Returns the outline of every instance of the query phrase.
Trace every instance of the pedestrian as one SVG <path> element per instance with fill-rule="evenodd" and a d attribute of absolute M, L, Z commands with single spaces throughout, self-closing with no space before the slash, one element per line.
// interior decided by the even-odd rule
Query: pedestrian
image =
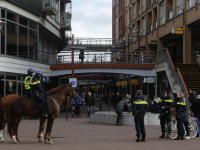
<path fill-rule="evenodd" d="M 177 96 L 176 112 L 176 116 L 177 124 L 178 136 L 173 140 L 184 140 L 184 134 L 185 134 L 183 126 L 184 113 L 186 109 L 186 101 L 184 97 L 184 94 L 182 93 L 178 93 Z"/>
<path fill-rule="evenodd" d="M 194 117 L 195 117 L 197 122 L 198 130 L 196 137 L 199 137 L 200 135 L 200 94 L 199 96 L 198 94 L 197 99 L 193 97 L 194 98 L 190 98 L 190 102 L 192 103 L 191 107 L 193 114 L 194 112 Z"/>
<path fill-rule="evenodd" d="M 190 139 L 190 135 L 189 124 L 189 116 L 190 112 L 189 107 L 189 102 L 187 96 L 186 98 L 184 94 L 183 93 L 183 98 L 185 98 L 186 104 L 186 108 L 184 112 L 184 114 L 183 121 L 186 133 L 185 139 Z"/>
<path fill-rule="evenodd" d="M 154 103 L 154 99 L 151 99 L 149 103 L 149 110 L 152 114 L 153 113 L 155 112 Z"/>
<path fill-rule="evenodd" d="M 133 114 L 135 123 L 135 127 L 137 134 L 136 133 L 137 139 L 135 142 L 141 142 L 139 141 L 145 142 L 146 132 L 145 133 L 144 118 L 145 114 L 147 110 L 147 104 L 148 104 L 146 100 L 144 100 L 143 94 L 141 90 L 138 90 L 136 94 L 136 97 L 134 102 L 133 103 Z M 140 141 L 140 132 L 142 134 L 142 138 Z"/>
<path fill-rule="evenodd" d="M 117 117 L 116 126 L 120 126 L 120 122 L 119 124 L 120 120 L 120 119 L 123 113 L 123 109 L 124 111 L 125 109 L 129 111 L 130 114 L 129 106 L 128 105 L 129 97 L 128 99 L 128 94 L 125 94 L 123 99 L 116 105 L 115 110 L 118 116 Z"/>
<path fill-rule="evenodd" d="M 172 106 L 172 102 L 173 102 L 169 95 L 167 95 L 167 91 L 165 90 L 163 90 L 161 94 L 162 95 L 160 101 L 159 99 L 159 103 L 158 107 L 160 110 L 160 119 L 161 129 L 162 135 L 158 138 L 165 138 L 165 127 L 166 121 L 168 125 L 171 121 L 171 117 L 170 108 Z"/>
<path fill-rule="evenodd" d="M 86 116 L 90 116 L 92 113 L 93 107 L 95 104 L 94 98 L 91 96 L 91 91 L 90 93 L 89 91 L 88 96 L 86 99 L 86 104 L 88 107 L 87 106 L 88 115 Z"/>
<path fill-rule="evenodd" d="M 80 93 L 78 99 L 78 100 L 73 99 L 73 102 L 72 103 L 77 111 L 77 115 L 76 113 L 77 117 L 81 115 L 80 112 L 80 107 L 82 103 L 82 99 L 80 95 Z"/>
<path fill-rule="evenodd" d="M 122 99 L 122 96 L 118 93 L 120 92 L 117 92 L 114 98 L 114 102 L 113 106 L 114 104 L 114 110 L 116 106 Z"/>

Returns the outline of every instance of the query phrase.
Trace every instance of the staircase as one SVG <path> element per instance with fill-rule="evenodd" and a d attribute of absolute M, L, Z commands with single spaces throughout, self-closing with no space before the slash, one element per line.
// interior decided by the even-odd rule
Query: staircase
<path fill-rule="evenodd" d="M 197 95 L 200 94 L 200 70 L 197 64 L 174 64 L 175 68 L 179 68 L 180 71 L 187 87 L 189 89 L 187 90 L 194 89 L 192 90 L 196 91 Z"/>

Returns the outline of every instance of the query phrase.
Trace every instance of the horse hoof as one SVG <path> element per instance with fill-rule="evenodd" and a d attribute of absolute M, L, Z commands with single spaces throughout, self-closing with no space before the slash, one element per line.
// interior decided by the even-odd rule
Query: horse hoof
<path fill-rule="evenodd" d="M 18 144 L 21 144 L 21 141 L 18 141 Z"/>
<path fill-rule="evenodd" d="M 1 140 L 1 143 L 5 143 L 5 140 Z"/>
<path fill-rule="evenodd" d="M 14 144 L 19 144 L 18 141 L 14 141 Z"/>
<path fill-rule="evenodd" d="M 51 141 L 48 143 L 52 145 L 55 144 Z"/>
<path fill-rule="evenodd" d="M 40 143 L 43 143 L 43 140 L 39 140 Z"/>
<path fill-rule="evenodd" d="M 45 144 L 50 144 L 49 141 L 45 141 Z"/>

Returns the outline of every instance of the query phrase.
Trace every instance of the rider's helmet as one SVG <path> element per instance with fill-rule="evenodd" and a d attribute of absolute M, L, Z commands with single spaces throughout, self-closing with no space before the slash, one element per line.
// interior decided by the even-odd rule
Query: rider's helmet
<path fill-rule="evenodd" d="M 38 78 L 38 79 L 42 76 L 42 72 L 40 71 L 36 71 L 35 74 L 36 78 Z"/>
<path fill-rule="evenodd" d="M 33 75 L 31 74 L 35 72 L 33 68 L 29 68 L 27 71 L 27 74 L 31 76 Z"/>

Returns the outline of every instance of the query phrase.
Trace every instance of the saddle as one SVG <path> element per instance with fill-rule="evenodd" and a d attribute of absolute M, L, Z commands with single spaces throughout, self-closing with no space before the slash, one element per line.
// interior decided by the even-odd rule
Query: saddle
<path fill-rule="evenodd" d="M 31 108 L 36 110 L 40 110 L 41 103 L 40 103 L 32 97 L 31 98 Z M 46 109 L 48 106 L 49 101 L 47 96 L 46 95 L 42 95 L 46 101 Z"/>

